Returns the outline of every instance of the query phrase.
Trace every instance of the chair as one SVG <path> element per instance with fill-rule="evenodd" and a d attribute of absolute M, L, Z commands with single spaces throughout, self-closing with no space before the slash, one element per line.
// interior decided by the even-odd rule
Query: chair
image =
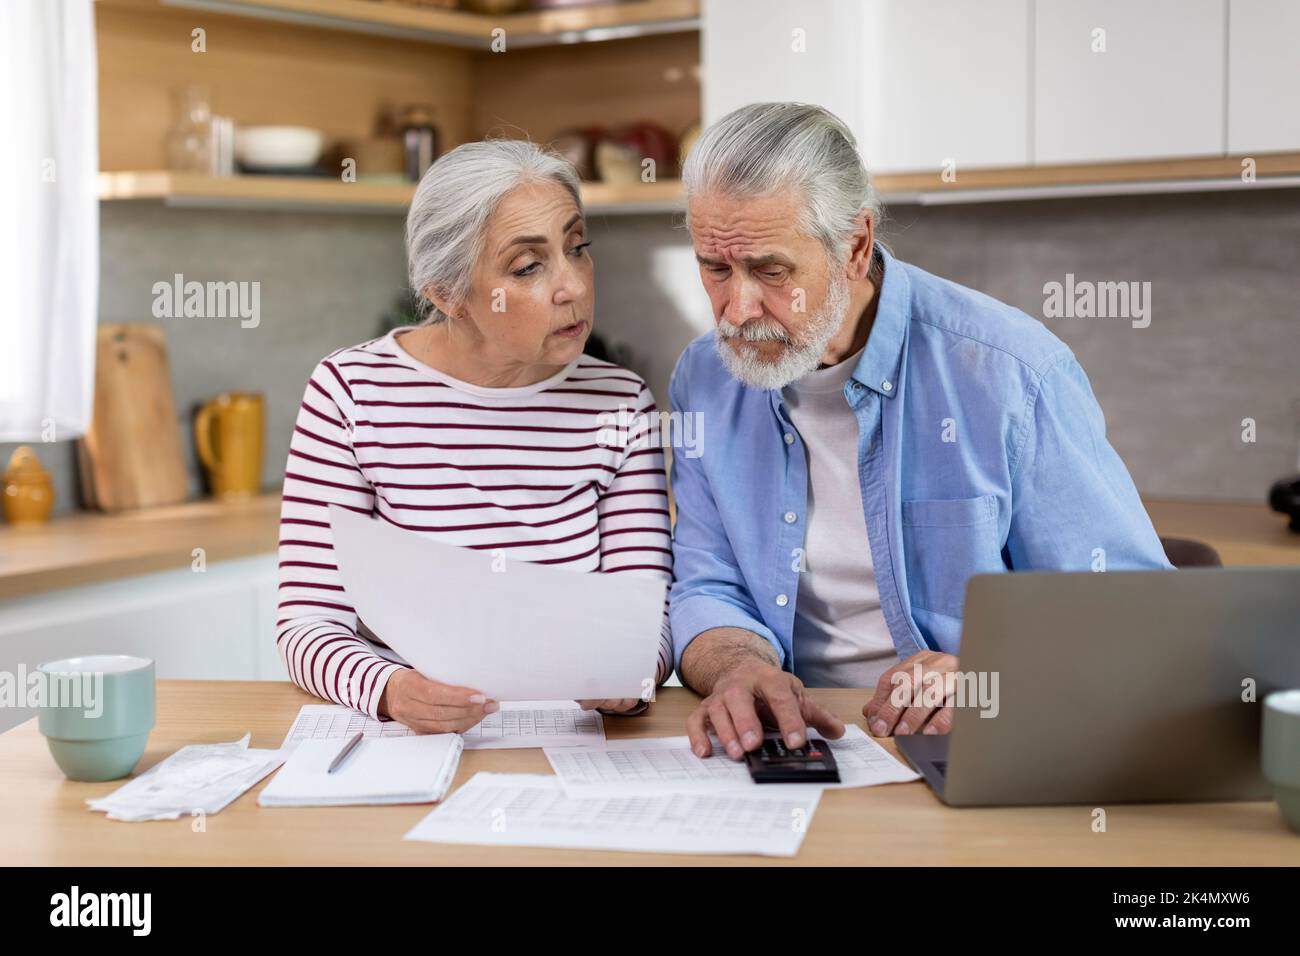
<path fill-rule="evenodd" d="M 1192 539 L 1161 537 L 1160 541 L 1168 559 L 1175 568 L 1204 567 L 1222 567 L 1223 563 L 1216 549 L 1207 543 Z"/>

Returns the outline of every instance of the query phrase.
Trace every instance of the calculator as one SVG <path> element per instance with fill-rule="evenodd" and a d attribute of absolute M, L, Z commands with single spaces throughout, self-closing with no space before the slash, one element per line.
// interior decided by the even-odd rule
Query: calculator
<path fill-rule="evenodd" d="M 826 741 L 818 738 L 810 738 L 802 748 L 788 748 L 780 737 L 765 738 L 760 748 L 746 754 L 746 760 L 752 779 L 757 783 L 840 783 L 840 777 L 834 757 Z"/>

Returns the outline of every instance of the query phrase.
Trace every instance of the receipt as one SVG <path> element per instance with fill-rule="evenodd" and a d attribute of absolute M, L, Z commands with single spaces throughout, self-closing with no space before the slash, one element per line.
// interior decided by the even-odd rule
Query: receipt
<path fill-rule="evenodd" d="M 216 814 L 281 764 L 284 758 L 279 750 L 249 749 L 250 737 L 247 733 L 241 740 L 228 743 L 187 745 L 105 797 L 86 800 L 92 810 L 105 812 L 109 819 L 136 822 L 149 820 L 176 819 L 183 815 Z"/>

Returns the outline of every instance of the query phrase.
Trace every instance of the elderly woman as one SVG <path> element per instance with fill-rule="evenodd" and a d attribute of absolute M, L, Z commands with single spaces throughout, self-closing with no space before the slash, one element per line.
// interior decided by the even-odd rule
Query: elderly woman
<path fill-rule="evenodd" d="M 313 694 L 426 733 L 464 732 L 499 707 L 474 688 L 448 685 L 409 667 L 376 636 L 361 634 L 333 559 L 327 505 L 339 505 L 457 547 L 506 552 L 513 558 L 581 571 L 672 577 L 664 456 L 657 442 L 614 443 L 598 433 L 611 414 L 654 411 L 654 400 L 640 376 L 582 352 L 594 321 L 593 266 L 575 171 L 566 162 L 526 142 L 493 141 L 465 144 L 439 159 L 420 182 L 408 215 L 406 237 L 410 282 L 426 301 L 427 321 L 333 353 L 318 363 L 308 383 L 290 446 L 282 497 L 278 649 L 294 682 Z M 671 646 L 665 621 L 656 679 L 662 683 L 671 669 Z M 628 713 L 644 707 L 635 699 L 582 703 Z"/>

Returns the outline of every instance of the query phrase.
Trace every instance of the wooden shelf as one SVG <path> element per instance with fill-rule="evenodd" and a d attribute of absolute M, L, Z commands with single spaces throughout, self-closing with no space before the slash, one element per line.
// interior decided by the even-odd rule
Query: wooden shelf
<path fill-rule="evenodd" d="M 243 176 L 219 177 L 163 171 L 100 172 L 99 193 L 101 200 L 160 200 L 172 206 L 404 213 L 411 200 L 415 187 L 405 183 L 346 183 L 332 179 L 300 177 Z M 665 212 L 680 208 L 682 192 L 679 180 L 623 185 L 588 183 L 582 187 L 584 205 L 589 213 Z"/>
<path fill-rule="evenodd" d="M 1207 157 L 1080 164 L 958 170 L 956 181 L 944 182 L 940 170 L 882 174 L 872 178 L 884 201 L 897 203 L 918 202 L 924 204 L 940 202 L 1046 198 L 1066 196 L 1261 188 L 1300 185 L 1300 153 L 1255 154 L 1255 183 L 1242 182 L 1244 156 Z"/>
<path fill-rule="evenodd" d="M 476 49 L 491 49 L 494 30 L 504 29 L 508 48 L 576 43 L 650 35 L 656 33 L 695 31 L 699 29 L 700 0 L 635 0 L 557 10 L 495 16 L 375 0 L 161 0 L 166 5 L 364 33 L 393 36 Z"/>
<path fill-rule="evenodd" d="M 1300 186 L 1300 154 L 1267 154 L 1256 157 L 1258 181 L 1246 184 L 1240 180 L 1241 157 L 975 170 L 962 175 L 958 183 L 943 183 L 935 173 L 879 174 L 873 181 L 885 203 L 1048 198 L 1078 194 L 1137 193 Z M 101 172 L 99 190 L 102 200 L 155 199 L 177 206 L 401 212 L 409 205 L 414 187 L 404 183 L 345 183 L 328 179 L 249 176 L 217 177 L 161 171 Z M 583 196 L 588 212 L 608 214 L 679 212 L 685 199 L 678 179 L 627 185 L 584 183 Z"/>

